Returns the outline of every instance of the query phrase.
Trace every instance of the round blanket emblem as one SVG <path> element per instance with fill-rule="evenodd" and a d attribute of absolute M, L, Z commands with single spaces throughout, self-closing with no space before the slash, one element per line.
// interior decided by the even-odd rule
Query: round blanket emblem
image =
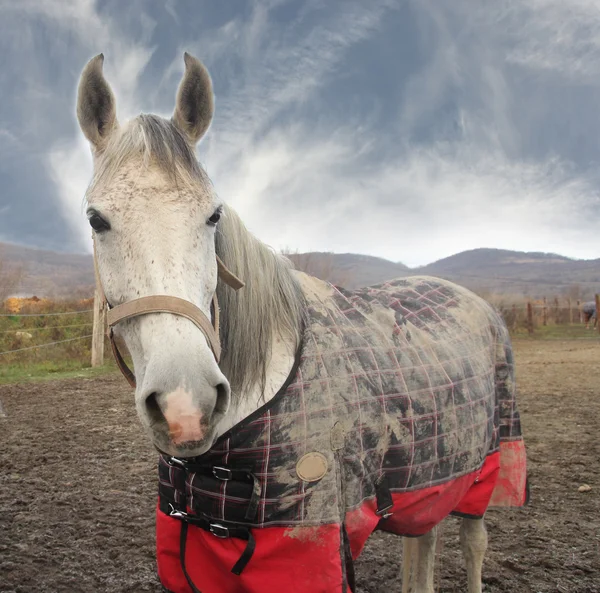
<path fill-rule="evenodd" d="M 296 471 L 299 478 L 304 481 L 309 482 L 314 482 L 323 478 L 327 472 L 328 466 L 327 458 L 320 453 L 316 452 L 312 452 L 305 455 L 297 462 Z"/>

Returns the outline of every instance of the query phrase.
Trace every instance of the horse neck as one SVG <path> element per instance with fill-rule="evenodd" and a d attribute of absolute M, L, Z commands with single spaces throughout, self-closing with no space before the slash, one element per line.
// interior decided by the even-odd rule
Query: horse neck
<path fill-rule="evenodd" d="M 288 377 L 293 366 L 301 329 L 304 306 L 303 292 L 300 283 L 295 274 L 283 264 L 281 259 L 246 230 L 235 213 L 228 212 L 229 220 L 217 242 L 217 252 L 227 266 L 247 284 L 235 294 L 229 287 L 219 284 L 218 293 L 221 308 L 223 355 L 221 368 L 230 381 L 234 397 L 229 411 L 219 426 L 218 431 L 220 435 L 273 398 Z"/>
<path fill-rule="evenodd" d="M 272 342 L 271 355 L 266 367 L 266 374 L 264 388 L 258 383 L 254 384 L 250 389 L 235 401 L 219 425 L 217 432 L 219 436 L 227 431 L 266 404 L 277 394 L 291 373 L 295 359 L 295 341 L 289 338 L 284 340 L 279 336 L 274 334 Z"/>

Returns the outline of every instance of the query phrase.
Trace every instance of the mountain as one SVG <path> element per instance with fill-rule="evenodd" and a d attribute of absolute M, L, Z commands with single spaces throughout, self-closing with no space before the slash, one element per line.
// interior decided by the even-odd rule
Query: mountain
<path fill-rule="evenodd" d="M 556 254 L 514 251 L 482 248 L 459 253 L 418 268 L 409 268 L 403 264 L 376 257 L 350 253 L 338 254 L 318 252 L 298 253 L 286 253 L 296 267 L 310 274 L 351 289 L 409 275 L 429 275 L 449 279 L 485 295 L 494 294 L 536 298 L 568 295 L 575 299 L 591 299 L 596 292 L 600 292 L 600 259 L 588 260 L 575 260 Z M 0 278 L 2 274 L 2 262 L 23 269 L 23 280 L 18 290 L 20 294 L 54 297 L 82 297 L 92 294 L 94 283 L 92 255 L 66 254 L 28 248 L 0 242 Z"/>
<path fill-rule="evenodd" d="M 0 242 L 0 263 L 13 269 L 21 270 L 23 276 L 16 292 L 27 296 L 36 295 L 56 298 L 88 296 L 93 293 L 94 279 L 93 260 L 91 255 L 61 253 L 36 249 Z"/>
<path fill-rule="evenodd" d="M 592 298 L 593 294 L 600 291 L 600 259 L 588 260 L 576 260 L 552 253 L 528 252 L 519 252 L 506 250 L 482 248 L 459 253 L 419 268 L 413 269 L 411 273 L 439 276 L 466 286 L 479 292 L 535 297 L 569 295 L 573 298 Z"/>
<path fill-rule="evenodd" d="M 346 253 L 340 254 L 317 252 L 308 252 L 306 253 L 286 253 L 287 257 L 291 259 L 296 268 L 317 277 L 350 289 L 377 284 L 393 278 L 410 275 L 412 272 L 410 268 L 400 263 L 395 263 L 382 258 L 364 255 Z"/>

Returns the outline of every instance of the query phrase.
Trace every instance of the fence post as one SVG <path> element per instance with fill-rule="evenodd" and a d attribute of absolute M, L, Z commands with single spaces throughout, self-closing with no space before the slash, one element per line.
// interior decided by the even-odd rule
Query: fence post
<path fill-rule="evenodd" d="M 532 305 L 530 301 L 528 301 L 527 306 L 527 326 L 529 335 L 533 335 L 533 312 Z"/>
<path fill-rule="evenodd" d="M 542 320 L 543 326 L 547 326 L 547 300 L 545 296 L 543 299 Z"/>
<path fill-rule="evenodd" d="M 598 315 L 600 311 L 600 294 L 596 293 L 595 295 L 596 313 L 596 327 L 598 332 L 600 333 L 600 323 L 598 323 Z"/>
<path fill-rule="evenodd" d="M 579 322 L 580 324 L 583 323 L 583 318 L 581 304 L 581 302 L 578 298 L 577 303 L 577 305 L 579 317 Z"/>
<path fill-rule="evenodd" d="M 573 323 L 573 316 L 572 303 L 571 298 L 568 298 L 568 302 L 569 318 L 569 324 L 572 325 Z"/>
<path fill-rule="evenodd" d="M 105 302 L 96 287 L 94 295 L 93 322 L 92 350 L 91 353 L 91 366 L 94 367 L 102 366 L 104 363 L 104 342 L 106 318 Z"/>

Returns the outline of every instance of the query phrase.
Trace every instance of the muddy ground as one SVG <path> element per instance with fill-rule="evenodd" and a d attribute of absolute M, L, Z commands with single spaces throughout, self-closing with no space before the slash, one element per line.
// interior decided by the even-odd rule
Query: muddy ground
<path fill-rule="evenodd" d="M 0 386 L 0 399 L 7 417 L 0 418 L 0 591 L 18 593 L 160 592 L 154 561 L 154 507 L 156 499 L 155 457 L 136 422 L 130 392 L 121 376 Z M 532 503 L 525 511 L 490 510 L 487 517 L 490 545 L 484 568 L 485 591 L 492 593 L 600 593 L 600 340 L 574 340 L 570 341 L 520 341 L 515 343 L 520 404 L 529 457 Z M 370 541 L 357 565 L 358 593 L 400 593 L 401 539 L 378 533 Z M 458 519 L 449 519 L 445 525 L 437 572 L 438 591 L 445 593 L 466 591 L 466 579 L 457 542 Z M 593 487 L 590 492 L 580 493 L 577 488 L 584 483 Z"/>

